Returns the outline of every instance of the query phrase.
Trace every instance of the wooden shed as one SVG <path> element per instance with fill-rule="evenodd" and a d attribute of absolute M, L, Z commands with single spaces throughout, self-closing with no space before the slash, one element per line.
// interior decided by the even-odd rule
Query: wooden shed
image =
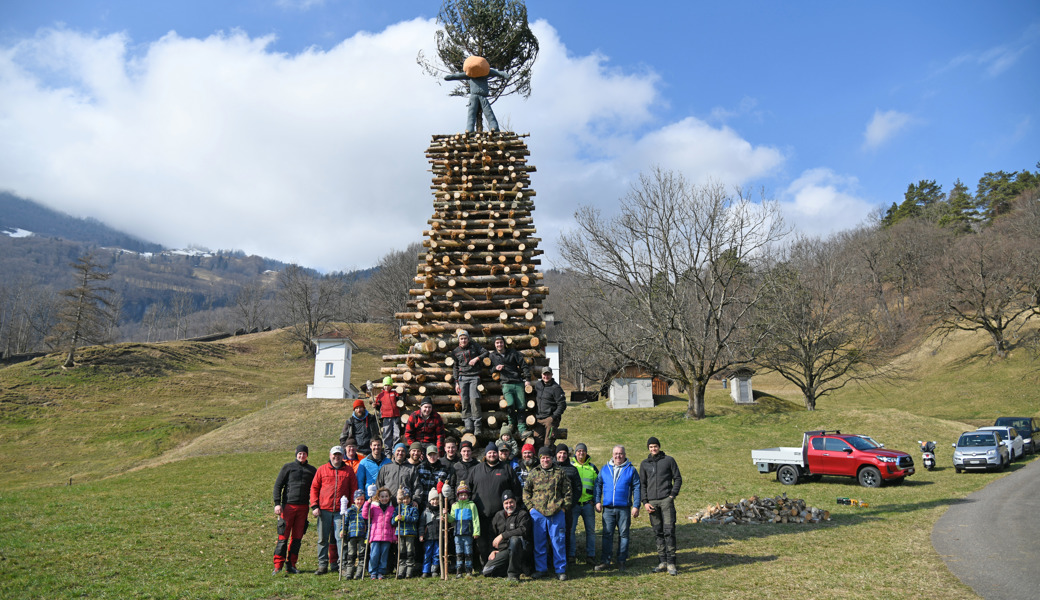
<path fill-rule="evenodd" d="M 655 396 L 662 395 L 667 395 L 669 386 L 668 380 L 654 375 L 638 365 L 626 365 L 618 370 L 611 380 L 608 393 L 611 407 L 616 409 L 625 408 L 651 408 L 655 406 Z"/>

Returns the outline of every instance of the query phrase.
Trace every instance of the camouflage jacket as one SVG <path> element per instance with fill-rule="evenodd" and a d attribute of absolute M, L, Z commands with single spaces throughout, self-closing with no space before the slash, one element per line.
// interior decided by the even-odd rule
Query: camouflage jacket
<path fill-rule="evenodd" d="M 544 516 L 552 516 L 572 503 L 572 492 L 570 483 L 566 475 L 554 464 L 550 469 L 544 469 L 540 466 L 532 469 L 526 478 L 523 491 L 523 500 L 526 507 L 530 510 L 536 510 Z"/>

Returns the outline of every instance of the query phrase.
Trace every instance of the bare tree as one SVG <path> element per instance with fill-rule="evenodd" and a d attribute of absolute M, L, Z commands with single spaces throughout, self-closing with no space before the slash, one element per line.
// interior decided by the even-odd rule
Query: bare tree
<path fill-rule="evenodd" d="M 242 286 L 234 296 L 234 312 L 238 326 L 247 332 L 262 329 L 268 324 L 270 309 L 268 298 L 269 290 L 259 278 Z"/>
<path fill-rule="evenodd" d="M 807 410 L 815 410 L 817 399 L 854 381 L 861 381 L 878 375 L 882 359 L 874 331 L 877 312 L 859 301 L 861 293 L 854 267 L 839 250 L 837 241 L 827 243 L 815 238 L 800 238 L 787 248 L 768 279 L 769 286 L 756 313 L 759 325 L 764 333 L 756 358 L 756 363 L 779 374 L 801 390 Z"/>
<path fill-rule="evenodd" d="M 91 253 L 81 257 L 71 264 L 76 273 L 77 286 L 61 292 L 62 304 L 58 314 L 58 321 L 52 330 L 51 337 L 56 347 L 68 349 L 64 366 L 69 369 L 75 365 L 75 351 L 82 344 L 98 344 L 108 342 L 115 322 L 115 303 L 109 298 L 115 291 L 111 288 L 100 284 L 111 277 L 111 273 L 104 270 Z"/>
<path fill-rule="evenodd" d="M 1015 326 L 1035 315 L 1035 272 L 1028 272 L 1030 261 L 1029 250 L 1013 238 L 1003 235 L 1001 228 L 991 227 L 979 233 L 963 236 L 943 255 L 936 273 L 936 288 L 932 311 L 938 322 L 938 330 L 948 332 L 954 330 L 983 331 L 989 334 L 995 354 L 999 357 L 1005 357 L 1009 348 L 1008 333 Z"/>
<path fill-rule="evenodd" d="M 388 323 L 396 322 L 394 314 L 405 310 L 409 297 L 408 290 L 415 285 L 414 279 L 417 273 L 418 256 L 422 250 L 422 243 L 414 242 L 402 250 L 392 250 L 381 258 L 377 269 L 364 285 L 364 293 L 367 298 L 370 314 L 376 321 Z"/>
<path fill-rule="evenodd" d="M 281 271 L 278 276 L 280 309 L 289 328 L 288 333 L 290 340 L 301 344 L 306 355 L 314 357 L 317 348 L 312 340 L 327 331 L 330 323 L 338 319 L 341 312 L 341 303 L 344 291 L 344 282 L 341 275 L 314 276 L 298 265 L 292 264 Z"/>
<path fill-rule="evenodd" d="M 760 275 L 770 247 L 786 234 L 778 204 L 770 202 L 755 203 L 739 189 L 733 197 L 718 183 L 693 187 L 679 174 L 657 169 L 640 177 L 640 182 L 621 202 L 621 215 L 607 220 L 595 208 L 581 207 L 576 215 L 578 229 L 561 237 L 561 252 L 566 263 L 590 282 L 585 299 L 603 302 L 601 321 L 583 317 L 585 325 L 599 334 L 601 342 L 620 357 L 686 386 L 690 393 L 687 417 L 704 418 L 704 393 L 711 377 L 732 366 L 750 361 L 755 340 L 750 339 L 751 311 L 760 300 L 765 287 Z"/>
<path fill-rule="evenodd" d="M 561 353 L 561 377 L 567 378 L 583 392 L 592 384 L 600 384 L 620 366 L 618 355 L 602 344 L 599 334 L 585 325 L 585 319 L 601 322 L 605 319 L 597 315 L 605 306 L 598 298 L 591 298 L 582 291 L 589 286 L 577 272 L 552 270 L 545 273 L 545 284 L 553 291 L 545 300 L 545 311 L 554 313 L 555 333 L 564 344 L 565 351 Z"/>

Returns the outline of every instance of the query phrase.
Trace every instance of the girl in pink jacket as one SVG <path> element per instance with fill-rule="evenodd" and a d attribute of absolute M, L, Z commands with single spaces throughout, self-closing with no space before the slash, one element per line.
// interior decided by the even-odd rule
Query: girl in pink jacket
<path fill-rule="evenodd" d="M 370 500 L 365 502 L 362 509 L 362 516 L 369 521 L 369 552 L 370 556 L 368 568 L 371 579 L 383 579 L 388 571 L 388 557 L 390 545 L 396 540 L 393 525 L 393 518 L 395 514 L 395 509 L 391 502 L 391 496 L 389 490 L 384 487 L 377 490 L 375 496 L 377 503 Z"/>

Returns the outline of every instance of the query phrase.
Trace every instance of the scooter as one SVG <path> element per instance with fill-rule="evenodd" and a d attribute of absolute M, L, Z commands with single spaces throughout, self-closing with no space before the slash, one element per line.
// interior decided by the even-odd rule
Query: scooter
<path fill-rule="evenodd" d="M 918 442 L 921 447 L 922 455 L 922 462 L 926 470 L 932 470 L 936 464 L 934 451 L 937 443 L 933 441 L 919 441 Z"/>

